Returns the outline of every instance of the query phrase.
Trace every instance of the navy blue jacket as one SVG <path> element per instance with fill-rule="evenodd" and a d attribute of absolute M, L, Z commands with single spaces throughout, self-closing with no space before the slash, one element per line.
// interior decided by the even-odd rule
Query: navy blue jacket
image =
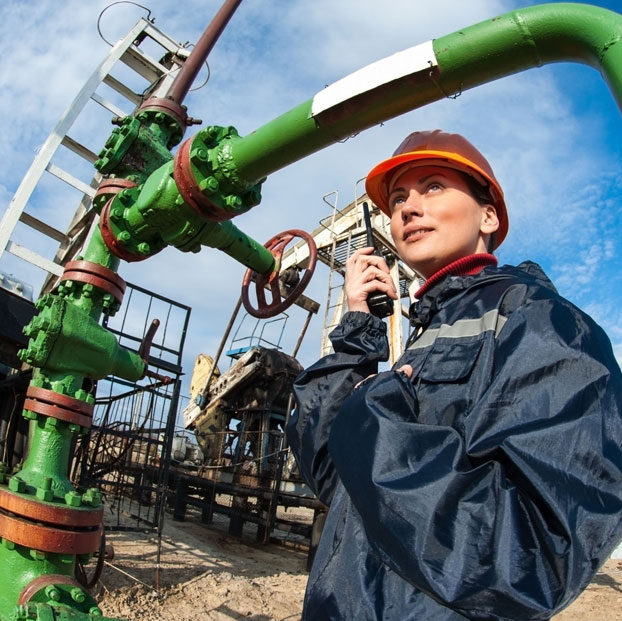
<path fill-rule="evenodd" d="M 330 509 L 308 582 L 303 618 L 315 621 L 329 619 L 417 621 L 472 619 L 546 620 L 569 604 L 582 591 L 622 537 L 622 377 L 606 334 L 588 316 L 560 296 L 537 265 L 526 262 L 517 267 L 488 267 L 475 276 L 450 276 L 433 286 L 411 310 L 411 321 L 417 328 L 396 368 L 408 362 L 414 369 L 412 380 L 393 370 L 376 374 L 378 362 L 389 358 L 385 324 L 367 313 L 349 312 L 331 335 L 334 351 L 300 374 L 295 385 L 297 407 L 286 432 L 305 480 Z"/>

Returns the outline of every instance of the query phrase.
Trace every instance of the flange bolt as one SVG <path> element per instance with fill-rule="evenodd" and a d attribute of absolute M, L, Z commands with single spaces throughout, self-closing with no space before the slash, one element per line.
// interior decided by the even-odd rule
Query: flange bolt
<path fill-rule="evenodd" d="M 45 589 L 45 595 L 50 599 L 54 601 L 60 601 L 61 597 L 61 594 L 59 590 L 53 585 L 48 585 Z"/>
<path fill-rule="evenodd" d="M 131 236 L 129 232 L 125 231 L 121 231 L 118 235 L 117 240 L 122 244 L 126 244 L 131 240 Z"/>
<path fill-rule="evenodd" d="M 140 254 L 144 256 L 145 256 L 149 255 L 151 250 L 149 244 L 146 242 L 142 242 L 138 244 L 137 249 Z"/>
<path fill-rule="evenodd" d="M 36 489 L 36 497 L 41 500 L 48 502 L 53 500 L 52 481 L 52 477 L 44 477 L 41 487 Z"/>
<path fill-rule="evenodd" d="M 8 485 L 9 489 L 14 492 L 21 493 L 25 492 L 25 483 L 20 477 L 16 476 L 12 476 L 9 480 Z"/>
<path fill-rule="evenodd" d="M 78 603 L 82 603 L 85 601 L 86 597 L 84 593 L 81 589 L 77 588 L 73 588 L 70 592 L 71 596 L 74 601 Z"/>
<path fill-rule="evenodd" d="M 98 488 L 90 488 L 83 494 L 82 499 L 84 503 L 89 504 L 93 507 L 99 507 L 101 504 L 101 494 Z"/>
<path fill-rule="evenodd" d="M 79 507 L 82 502 L 82 497 L 77 491 L 73 490 L 65 493 L 65 501 L 67 505 L 74 507 Z"/>

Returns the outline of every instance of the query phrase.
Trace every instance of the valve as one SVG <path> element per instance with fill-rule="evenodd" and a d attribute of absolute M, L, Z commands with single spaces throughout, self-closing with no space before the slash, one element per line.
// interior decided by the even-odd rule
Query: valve
<path fill-rule="evenodd" d="M 282 232 L 270 239 L 265 245 L 275 258 L 275 267 L 270 273 L 260 274 L 249 269 L 245 273 L 242 284 L 242 300 L 244 307 L 249 314 L 257 318 L 267 318 L 275 316 L 287 309 L 297 300 L 308 284 L 314 272 L 317 260 L 317 248 L 311 235 L 301 230 L 293 229 Z M 292 240 L 297 237 L 303 239 L 307 244 L 309 251 L 309 260 L 306 268 L 296 284 L 288 288 L 286 283 L 283 288 L 287 294 L 283 298 L 281 288 L 283 284 L 281 276 L 291 277 L 291 272 L 281 273 L 280 269 L 283 252 Z M 255 290 L 257 301 L 257 307 L 253 306 L 250 300 L 249 293 L 251 282 L 255 282 Z M 265 293 L 266 288 L 270 289 L 272 296 L 272 302 L 267 303 Z"/>

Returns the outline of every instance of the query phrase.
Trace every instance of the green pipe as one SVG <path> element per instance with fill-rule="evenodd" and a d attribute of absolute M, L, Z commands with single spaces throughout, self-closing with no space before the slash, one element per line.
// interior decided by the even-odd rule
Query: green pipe
<path fill-rule="evenodd" d="M 275 268 L 275 262 L 273 254 L 259 243 L 236 227 L 230 220 L 222 222 L 208 222 L 204 227 L 199 238 L 201 244 L 219 249 L 252 270 L 261 274 L 267 273 Z"/>
<path fill-rule="evenodd" d="M 110 209 L 123 214 L 111 223 L 118 228 L 122 226 L 131 236 L 134 246 L 138 249 L 147 244 L 150 253 L 154 254 L 164 247 L 171 245 L 185 252 L 199 252 L 202 245 L 216 248 L 228 254 L 237 261 L 259 273 L 267 273 L 274 268 L 274 258 L 270 251 L 239 229 L 230 221 L 219 222 L 207 220 L 183 202 L 173 178 L 173 162 L 168 162 L 153 173 L 142 186 L 126 192 L 113 201 Z M 123 203 L 124 199 L 128 206 L 124 208 Z"/>
<path fill-rule="evenodd" d="M 96 263 L 111 270 L 116 272 L 120 264 L 120 260 L 117 256 L 113 254 L 103 240 L 99 227 L 95 227 L 91 238 L 84 255 L 84 260 Z"/>
<path fill-rule="evenodd" d="M 91 262 L 96 263 L 113 271 L 117 271 L 120 263 L 120 259 L 112 253 L 105 243 L 101 235 L 99 227 L 95 227 L 92 235 L 83 257 L 77 257 Z M 111 299 L 111 296 L 106 296 L 94 288 L 93 293 L 86 295 L 82 292 L 76 295 L 70 295 L 72 305 L 77 307 L 86 314 L 93 321 L 98 322 L 100 318 L 106 297 Z M 65 282 L 62 288 L 73 287 L 67 282 Z"/>
<path fill-rule="evenodd" d="M 29 446 L 28 455 L 20 471 L 16 476 L 28 486 L 43 490 L 47 487 L 51 493 L 50 501 L 53 496 L 64 498 L 67 493 L 73 490 L 73 486 L 68 478 L 68 471 L 72 438 L 79 429 L 70 430 L 68 425 L 64 424 L 53 418 L 35 415 L 31 415 L 28 440 Z"/>
<path fill-rule="evenodd" d="M 540 5 L 514 11 L 463 29 L 433 41 L 437 67 L 418 68 L 408 75 L 345 98 L 329 108 L 312 115 L 314 99 L 308 100 L 244 137 L 229 143 L 230 154 L 235 164 L 237 177 L 247 185 L 252 185 L 267 175 L 331 144 L 396 116 L 475 86 L 531 68 L 554 62 L 569 61 L 584 63 L 600 71 L 622 111 L 622 16 L 609 10 L 582 4 L 559 3 Z"/>
<path fill-rule="evenodd" d="M 599 70 L 609 87 L 620 109 L 622 109 L 622 16 L 612 11 L 588 5 L 567 3 L 558 3 L 531 7 L 511 12 L 493 20 L 483 22 L 438 39 L 433 43 L 441 71 L 441 86 L 446 93 L 455 93 L 527 69 L 557 62 L 568 61 L 582 63 Z"/>

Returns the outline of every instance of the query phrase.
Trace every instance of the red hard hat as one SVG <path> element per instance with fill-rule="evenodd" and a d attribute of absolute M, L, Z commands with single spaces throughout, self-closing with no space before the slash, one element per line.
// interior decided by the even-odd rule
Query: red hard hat
<path fill-rule="evenodd" d="M 479 151 L 461 135 L 447 133 L 440 130 L 413 132 L 400 144 L 391 157 L 381 162 L 371 170 L 366 179 L 366 191 L 370 198 L 387 216 L 392 217 L 388 202 L 390 181 L 402 164 L 444 166 L 464 172 L 472 177 L 488 190 L 499 219 L 499 228 L 495 235 L 495 248 L 501 244 L 508 232 L 508 217 L 502 189 L 496 179 L 489 163 Z"/>

